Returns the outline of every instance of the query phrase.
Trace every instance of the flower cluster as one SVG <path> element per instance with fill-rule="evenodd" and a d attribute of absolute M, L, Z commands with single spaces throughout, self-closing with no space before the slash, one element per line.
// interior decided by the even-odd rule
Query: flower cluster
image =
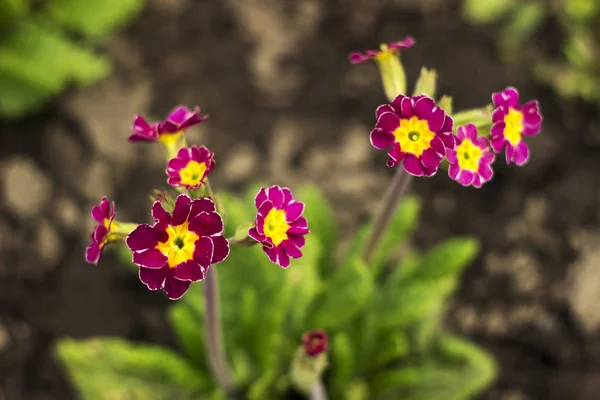
<path fill-rule="evenodd" d="M 510 87 L 500 92 L 492 94 L 492 101 L 495 108 L 488 121 L 482 124 L 489 127 L 489 134 L 480 136 L 475 122 L 454 127 L 454 119 L 430 97 L 425 95 L 407 96 L 397 91 L 395 97 L 390 103 L 379 106 L 376 111 L 376 124 L 370 135 L 371 144 L 377 149 L 388 151 L 388 167 L 394 167 L 401 163 L 406 172 L 414 176 L 433 176 L 445 159 L 448 164 L 448 174 L 450 178 L 465 186 L 473 186 L 478 188 L 493 178 L 492 164 L 495 160 L 494 153 L 505 151 L 507 164 L 513 163 L 522 167 L 529 159 L 529 147 L 522 138 L 537 135 L 541 130 L 542 117 L 537 101 L 530 101 L 521 106 L 517 89 Z M 381 45 L 381 51 L 368 50 L 364 53 L 354 52 L 349 55 L 350 62 L 354 64 L 374 59 L 382 69 L 381 57 L 396 56 L 399 49 L 408 48 L 414 44 L 414 40 L 409 37 L 403 41 Z M 394 79 L 390 79 L 386 92 L 394 92 Z M 399 72 L 395 75 L 399 80 L 404 78 L 403 73 Z M 486 114 L 479 111 L 478 116 Z"/>
<path fill-rule="evenodd" d="M 160 142 L 167 150 L 168 159 L 166 170 L 168 184 L 179 191 L 174 203 L 167 194 L 161 192 L 150 209 L 154 224 L 136 224 L 115 222 L 114 204 L 103 198 L 100 204 L 92 208 L 92 216 L 98 224 L 91 235 L 91 243 L 86 250 L 86 260 L 90 263 L 97 264 L 107 244 L 123 239 L 131 252 L 133 263 L 139 266 L 139 279 L 151 290 L 163 290 L 170 299 L 180 299 L 186 292 L 192 283 L 203 280 L 214 266 L 228 258 L 231 243 L 244 244 L 261 244 L 269 260 L 285 268 L 290 265 L 290 258 L 298 258 L 302 256 L 301 248 L 305 245 L 305 235 L 309 233 L 307 220 L 303 216 L 304 204 L 295 200 L 290 189 L 277 186 L 261 189 L 256 196 L 257 212 L 253 226 L 248 232 L 249 241 L 231 241 L 223 236 L 224 224 L 208 181 L 208 176 L 215 166 L 214 153 L 204 146 L 187 147 L 184 135 L 187 128 L 206 120 L 207 116 L 200 116 L 198 106 L 192 110 L 180 105 L 170 113 L 166 120 L 150 124 L 140 116 L 135 116 L 130 142 Z M 206 186 L 205 190 L 198 190 L 202 185 Z"/>

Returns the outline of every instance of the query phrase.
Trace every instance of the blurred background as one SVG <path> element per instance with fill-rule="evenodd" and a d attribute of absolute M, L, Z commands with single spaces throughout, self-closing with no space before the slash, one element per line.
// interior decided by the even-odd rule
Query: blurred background
<path fill-rule="evenodd" d="M 115 335 L 173 346 L 175 342 L 163 315 L 169 300 L 147 290 L 110 250 L 98 266 L 86 265 L 83 256 L 89 233 L 89 209 L 103 194 L 116 201 L 118 220 L 148 221 L 150 190 L 166 186 L 161 148 L 126 143 L 134 113 L 161 120 L 175 105 L 201 106 L 211 119 L 189 132 L 189 143 L 205 144 L 216 153 L 217 167 L 211 176 L 212 186 L 236 191 L 256 180 L 293 187 L 306 180 L 324 187 L 346 229 L 351 230 L 373 210 L 391 176 L 384 153 L 371 149 L 367 135 L 375 122 L 374 109 L 385 101 L 377 69 L 372 63 L 350 66 L 346 54 L 413 35 L 418 44 L 402 54 L 409 79 L 413 83 L 422 65 L 439 70 L 439 93 L 453 96 L 455 110 L 487 105 L 493 92 L 514 84 L 524 100 L 539 99 L 545 119 L 542 134 L 530 141 L 533 156 L 526 168 L 509 167 L 499 158 L 494 180 L 479 190 L 461 187 L 441 172 L 432 178 L 415 180 L 412 190 L 423 198 L 426 209 L 413 245 L 426 247 L 452 234 L 478 235 L 485 247 L 480 258 L 464 275 L 462 287 L 450 306 L 445 328 L 473 339 L 495 355 L 501 367 L 500 379 L 481 399 L 599 399 L 600 387 L 600 143 L 600 10 L 597 0 L 353 0 L 37 0 L 0 0 L 0 400 L 67 400 L 75 395 L 48 350 L 56 338 Z"/>

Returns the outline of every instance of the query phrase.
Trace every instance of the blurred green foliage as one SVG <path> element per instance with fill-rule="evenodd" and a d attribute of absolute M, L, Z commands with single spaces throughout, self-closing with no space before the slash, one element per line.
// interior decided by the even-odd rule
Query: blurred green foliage
<path fill-rule="evenodd" d="M 560 95 L 566 97 L 580 97 L 586 101 L 600 101 L 600 0 L 530 0 L 526 1 L 516 0 L 464 0 L 463 9 L 465 17 L 470 21 L 477 24 L 499 23 L 498 42 L 503 57 L 508 60 L 514 60 L 523 57 L 531 65 L 534 76 L 541 81 L 551 84 Z M 554 55 L 544 53 L 542 48 L 533 44 L 532 37 L 540 32 L 542 25 L 549 19 L 556 21 L 560 24 L 564 38 L 562 42 L 562 56 L 556 59 Z"/>
<path fill-rule="evenodd" d="M 19 117 L 38 109 L 54 96 L 60 93 L 70 84 L 81 85 L 88 85 L 106 76 L 111 70 L 110 62 L 94 50 L 98 41 L 137 15 L 143 4 L 142 0 L 49 0 L 41 2 L 26 0 L 0 0 L 0 116 L 9 117 Z"/>
<path fill-rule="evenodd" d="M 474 238 L 456 237 L 435 245 L 425 253 L 410 251 L 404 246 L 418 223 L 421 202 L 413 197 L 406 198 L 400 205 L 389 228 L 378 245 L 370 267 L 358 256 L 370 225 L 363 226 L 337 258 L 333 255 L 340 237 L 334 211 L 321 191 L 310 184 L 295 193 L 306 205 L 305 213 L 311 230 L 302 257 L 285 270 L 269 262 L 260 246 L 236 247 L 218 269 L 225 345 L 236 382 L 243 389 L 244 399 L 257 400 L 291 398 L 290 363 L 305 331 L 324 328 L 330 339 L 329 366 L 323 377 L 330 399 L 349 400 L 464 400 L 472 398 L 486 388 L 496 377 L 496 364 L 490 356 L 472 343 L 444 332 L 440 327 L 448 301 L 459 283 L 461 274 L 477 255 L 480 246 Z M 209 373 L 204 346 L 204 301 L 202 283 L 193 285 L 189 292 L 169 308 L 169 320 L 180 344 L 181 356 L 168 350 L 109 338 L 59 341 L 55 352 L 84 400 L 113 399 L 226 399 Z M 252 199 L 257 188 L 251 187 L 244 199 L 222 192 L 219 197 L 225 208 L 226 237 L 233 235 L 238 226 L 254 218 L 256 212 Z"/>

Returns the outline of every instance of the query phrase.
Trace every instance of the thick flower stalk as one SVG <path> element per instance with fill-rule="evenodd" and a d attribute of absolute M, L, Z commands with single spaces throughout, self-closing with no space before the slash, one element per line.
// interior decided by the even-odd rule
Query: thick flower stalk
<path fill-rule="evenodd" d="M 248 235 L 255 240 L 263 245 L 263 249 L 270 261 L 279 265 L 285 269 L 290 265 L 290 258 L 298 258 L 302 256 L 301 248 L 305 245 L 304 235 L 309 234 L 308 222 L 302 215 L 304 208 L 304 204 L 295 200 L 291 191 L 287 188 L 282 188 L 278 186 L 272 186 L 268 188 L 262 188 L 255 197 L 255 204 L 258 211 L 255 221 L 255 226 L 249 229 Z"/>
<path fill-rule="evenodd" d="M 528 160 L 530 155 L 529 148 L 523 137 L 537 135 L 541 130 L 542 118 L 537 101 L 530 101 L 521 106 L 519 104 L 519 94 L 516 88 L 510 87 L 501 92 L 493 93 L 492 98 L 495 108 L 492 117 L 493 124 L 491 128 L 491 145 L 494 151 L 498 153 L 505 149 L 506 164 L 514 163 L 519 166 L 523 166 Z"/>
<path fill-rule="evenodd" d="M 304 334 L 302 340 L 302 345 L 297 349 L 291 366 L 290 377 L 294 386 L 299 390 L 307 394 L 311 400 L 327 400 L 327 395 L 324 385 L 322 384 L 321 377 L 328 365 L 327 354 L 328 338 L 325 332 L 320 330 L 315 330 Z"/>
<path fill-rule="evenodd" d="M 391 104 L 383 104 L 376 110 L 377 123 L 370 135 L 371 144 L 376 148 L 382 150 L 392 147 L 388 152 L 388 166 L 393 167 L 402 162 L 405 170 L 413 176 L 431 176 L 436 173 L 447 149 L 455 149 L 455 138 L 452 132 L 453 120 L 427 96 L 408 97 L 403 95 L 398 95 Z"/>
<path fill-rule="evenodd" d="M 92 218 L 98 223 L 90 235 L 91 241 L 85 252 L 85 258 L 88 263 L 97 264 L 102 256 L 104 249 L 107 244 L 113 243 L 122 240 L 137 226 L 134 224 L 115 221 L 115 206 L 113 201 L 112 203 L 104 196 L 100 203 L 92 208 L 91 213 Z"/>
<path fill-rule="evenodd" d="M 202 185 L 206 177 L 215 166 L 214 153 L 210 151 L 204 146 L 199 147 L 193 146 L 189 148 L 183 148 L 179 150 L 177 156 L 169 161 L 167 167 L 166 172 L 168 176 L 168 182 L 171 186 L 178 187 L 184 187 L 189 190 L 195 189 Z"/>
<path fill-rule="evenodd" d="M 191 200 L 188 195 L 178 195 L 172 215 L 165 210 L 159 201 L 155 202 L 152 207 L 153 225 L 141 224 L 128 236 L 126 242 L 133 254 L 133 262 L 140 266 L 140 280 L 151 290 L 163 289 L 170 299 L 180 299 L 189 288 L 191 283 L 203 280 L 211 264 L 222 262 L 229 255 L 229 243 L 223 235 L 223 222 L 221 216 L 216 212 L 214 202 L 208 198 Z"/>
<path fill-rule="evenodd" d="M 178 106 L 170 112 L 166 119 L 162 121 L 149 124 L 142 116 L 135 115 L 129 142 L 158 142 L 162 144 L 166 151 L 168 159 L 176 157 L 178 150 L 185 146 L 185 130 L 190 127 L 205 121 L 209 117 L 206 115 L 200 116 L 200 107 L 195 107 L 192 111 L 184 106 Z"/>
<path fill-rule="evenodd" d="M 380 50 L 367 50 L 364 52 L 352 52 L 349 56 L 349 61 L 353 64 L 361 63 L 370 60 L 374 60 L 377 64 L 380 72 L 384 90 L 389 101 L 395 98 L 397 95 L 406 93 L 406 75 L 400 59 L 400 50 L 407 49 L 413 46 L 416 41 L 411 37 L 406 37 L 403 41 L 381 44 Z"/>
<path fill-rule="evenodd" d="M 493 171 L 491 166 L 495 158 L 493 153 L 490 148 L 489 139 L 484 137 L 478 137 L 477 127 L 473 124 L 457 127 L 457 145 L 456 149 L 448 149 L 446 155 L 450 164 L 448 172 L 450 178 L 465 186 L 473 186 L 478 188 L 493 178 Z"/>

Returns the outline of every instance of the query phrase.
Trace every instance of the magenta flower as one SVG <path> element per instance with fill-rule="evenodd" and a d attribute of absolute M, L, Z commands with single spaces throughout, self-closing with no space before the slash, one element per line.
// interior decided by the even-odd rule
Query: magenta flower
<path fill-rule="evenodd" d="M 449 177 L 465 186 L 471 185 L 479 189 L 482 184 L 491 180 L 493 173 L 491 166 L 495 158 L 490 148 L 489 140 L 484 137 L 478 137 L 477 127 L 473 124 L 457 127 L 457 149 L 447 149 L 446 156 L 450 164 L 448 171 Z"/>
<path fill-rule="evenodd" d="M 166 172 L 168 176 L 168 183 L 173 186 L 180 186 L 189 189 L 194 189 L 200 186 L 203 182 L 204 178 L 208 175 L 215 165 L 214 157 L 214 153 L 210 151 L 204 146 L 199 147 L 193 146 L 190 148 L 184 148 L 180 149 L 176 157 L 168 161 Z"/>
<path fill-rule="evenodd" d="M 444 110 L 436 106 L 432 99 L 423 95 L 412 97 L 398 95 L 391 104 L 386 104 L 379 107 L 376 112 L 377 122 L 375 128 L 370 134 L 371 144 L 376 148 L 381 150 L 392 147 L 388 153 L 390 158 L 387 163 L 391 168 L 403 160 L 403 166 L 408 173 L 417 176 L 430 176 L 435 175 L 447 149 L 455 149 L 455 137 L 452 133 L 453 120 Z"/>
<path fill-rule="evenodd" d="M 415 44 L 415 40 L 410 36 L 403 39 L 405 40 L 394 42 L 381 44 L 380 49 L 378 50 L 367 50 L 363 53 L 359 52 L 353 52 L 349 54 L 349 60 L 352 64 L 356 64 L 380 57 L 384 57 L 387 55 L 394 55 L 402 49 L 407 49 L 411 47 Z"/>
<path fill-rule="evenodd" d="M 316 330 L 305 333 L 303 337 L 303 348 L 306 354 L 311 357 L 315 357 L 323 353 L 327 350 L 328 344 L 328 338 L 325 332 L 321 330 Z"/>
<path fill-rule="evenodd" d="M 525 165 L 529 158 L 529 149 L 522 136 L 533 136 L 538 134 L 541 130 L 542 116 L 540 112 L 538 102 L 534 100 L 526 103 L 522 106 L 519 106 L 519 94 L 516 88 L 510 87 L 501 92 L 493 93 L 492 98 L 495 108 L 492 117 L 493 124 L 491 130 L 491 145 L 494 151 L 498 153 L 505 150 L 507 164 L 513 162 L 519 166 Z"/>
<path fill-rule="evenodd" d="M 213 201 L 209 198 L 191 200 L 187 195 L 182 194 L 177 197 L 172 215 L 166 212 L 158 200 L 153 204 L 152 213 L 155 225 L 140 224 L 128 236 L 126 242 L 133 254 L 133 262 L 140 266 L 140 280 L 151 290 L 163 289 L 170 299 L 177 299 L 183 296 L 192 282 L 203 280 L 211 264 L 222 262 L 229 255 L 229 243 L 223 235 L 223 222 L 221 217 L 216 211 Z"/>
<path fill-rule="evenodd" d="M 114 202 L 110 203 L 106 197 L 103 197 L 100 203 L 92 208 L 91 213 L 92 217 L 98 224 L 90 236 L 91 238 L 91 242 L 86 250 L 85 257 L 87 262 L 93 264 L 97 264 L 101 257 L 105 246 L 108 242 L 115 215 L 115 209 Z"/>
<path fill-rule="evenodd" d="M 304 204 L 296 201 L 288 188 L 281 188 L 277 185 L 267 188 L 262 188 L 255 197 L 255 204 L 258 210 L 255 226 L 249 230 L 248 235 L 263 245 L 263 249 L 270 261 L 279 265 L 284 268 L 289 267 L 290 258 L 298 258 L 302 256 L 301 248 L 305 243 L 304 235 L 309 233 L 307 219 L 301 216 L 304 210 Z"/>
<path fill-rule="evenodd" d="M 142 141 L 151 142 L 158 140 L 166 141 L 175 140 L 188 128 L 204 121 L 209 117 L 206 115 L 200 117 L 200 107 L 195 107 L 193 111 L 184 106 L 178 106 L 170 112 L 166 120 L 156 123 L 150 124 L 142 117 L 137 114 L 134 118 L 131 137 L 129 137 L 129 141 L 136 142 Z"/>

